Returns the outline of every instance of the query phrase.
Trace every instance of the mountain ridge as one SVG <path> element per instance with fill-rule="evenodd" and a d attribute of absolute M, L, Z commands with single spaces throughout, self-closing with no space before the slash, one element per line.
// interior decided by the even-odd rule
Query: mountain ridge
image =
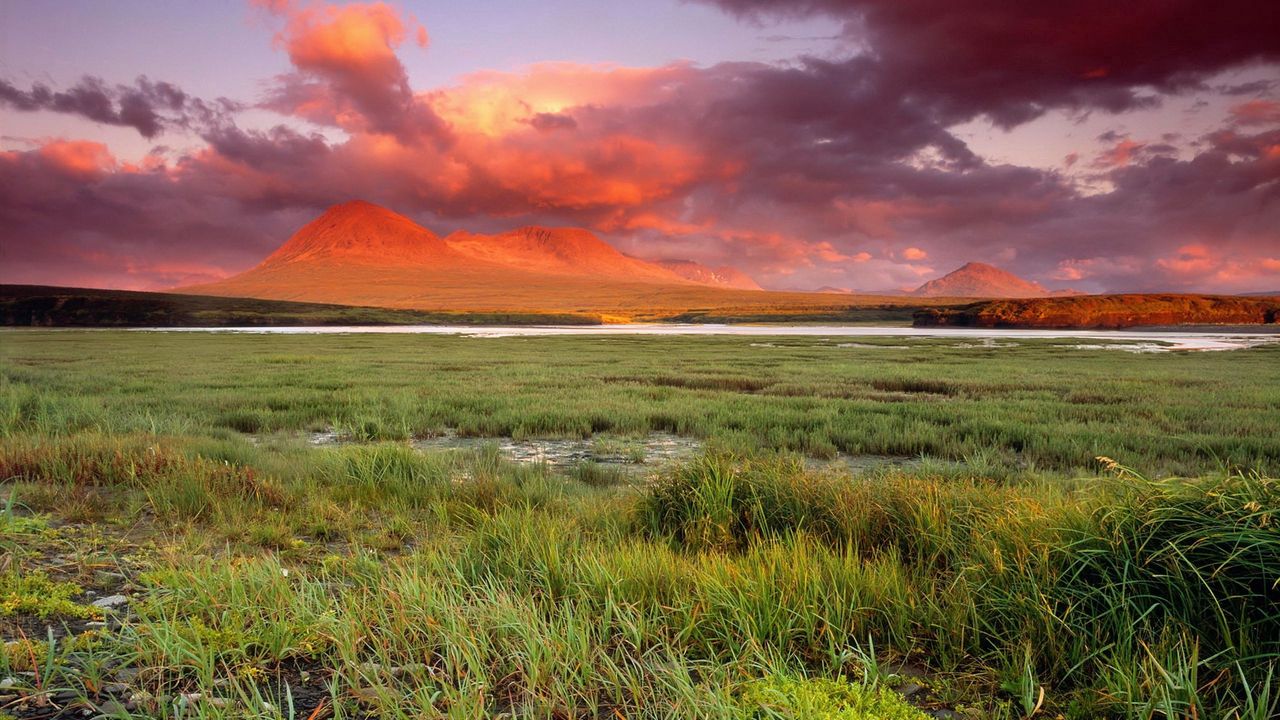
<path fill-rule="evenodd" d="M 459 231 L 446 236 L 442 242 L 456 252 L 483 262 L 509 266 L 523 270 L 556 275 L 591 275 L 595 277 L 636 280 L 645 279 L 659 282 L 682 283 L 688 279 L 652 263 L 625 255 L 589 231 L 581 228 L 530 225 L 491 235 L 485 235 Z"/>

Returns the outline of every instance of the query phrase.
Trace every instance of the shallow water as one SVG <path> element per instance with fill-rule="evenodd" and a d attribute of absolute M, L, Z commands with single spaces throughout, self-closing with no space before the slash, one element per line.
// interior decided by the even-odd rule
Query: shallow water
<path fill-rule="evenodd" d="M 237 327 L 215 328 L 139 328 L 144 332 L 221 332 L 263 334 L 437 334 L 487 338 L 559 336 L 665 336 L 698 335 L 767 337 L 863 338 L 884 337 L 911 339 L 929 338 L 956 339 L 959 347 L 1016 347 L 1019 343 L 995 342 L 1022 339 L 1068 339 L 1115 343 L 1101 347 L 1094 342 L 1067 346 L 1082 349 L 1095 349 L 1102 347 L 1133 352 L 1159 352 L 1173 350 L 1191 350 L 1210 351 L 1233 350 L 1280 342 L 1280 328 L 1260 328 L 1256 331 L 1135 331 L 885 327 L 863 326 L 680 324 L 617 324 L 590 326 L 467 326 L 443 325 L 394 326 Z M 857 347 L 856 343 L 845 343 L 845 347 Z"/>
<path fill-rule="evenodd" d="M 587 462 L 615 466 L 627 471 L 638 473 L 662 469 L 693 458 L 703 451 L 704 443 L 700 440 L 667 433 L 654 433 L 641 437 L 601 437 L 585 439 L 557 439 L 541 438 L 515 439 L 508 437 L 461 437 L 449 431 L 437 437 L 415 439 L 409 442 L 414 448 L 424 451 L 452 451 L 473 452 L 494 446 L 508 461 L 524 464 L 544 463 L 559 470 L 566 470 Z M 904 466 L 919 462 L 918 458 L 867 454 L 856 455 L 842 453 L 830 458 L 805 458 L 806 467 L 815 470 L 834 469 L 857 474 L 891 466 Z M 356 444 L 333 431 L 322 431 L 309 434 L 307 442 L 316 447 Z"/>
<path fill-rule="evenodd" d="M 414 448 L 425 451 L 474 451 L 493 446 L 509 460 L 519 463 L 544 463 L 562 469 L 586 462 L 642 468 L 655 468 L 691 458 L 703 450 L 702 441 L 666 433 L 655 433 L 642 437 L 606 437 L 583 439 L 532 438 L 519 440 L 508 437 L 464 437 L 448 432 L 436 437 L 415 439 L 409 442 Z M 353 443 L 332 430 L 309 435 L 310 444 L 318 446 L 339 445 Z"/>
<path fill-rule="evenodd" d="M 413 440 L 413 446 L 421 450 L 477 449 L 495 444 L 499 451 L 510 460 L 519 463 L 543 463 L 559 467 L 569 467 L 585 462 L 606 464 L 656 467 L 691 458 L 702 450 L 702 442 L 665 433 L 656 433 L 642 438 L 608 439 L 531 439 L 456 437 L 445 436 Z"/>

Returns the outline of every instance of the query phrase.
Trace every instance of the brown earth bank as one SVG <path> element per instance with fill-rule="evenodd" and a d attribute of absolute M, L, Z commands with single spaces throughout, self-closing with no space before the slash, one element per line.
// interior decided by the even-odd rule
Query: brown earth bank
<path fill-rule="evenodd" d="M 565 313 L 450 313 L 232 297 L 222 297 L 120 290 L 24 285 L 0 285 L 0 326 L 61 327 L 196 327 L 454 324 L 600 324 L 600 317 Z"/>
<path fill-rule="evenodd" d="M 0 285 L 0 326 L 21 327 L 214 327 L 376 325 L 528 325 L 532 324 L 593 325 L 625 319 L 689 323 L 810 322 L 907 325 L 921 304 L 879 303 L 872 297 L 855 298 L 842 304 L 793 306 L 762 303 L 741 307 L 726 305 L 701 306 L 692 304 L 674 309 L 620 309 L 625 315 L 583 311 L 530 311 L 517 308 L 481 311 L 462 304 L 454 309 L 427 310 L 239 297 L 29 285 Z M 531 301 L 537 300 L 526 291 L 515 291 Z"/>
<path fill-rule="evenodd" d="M 1158 326 L 1212 325 L 1272 325 L 1280 323 L 1280 297 L 1253 297 L 1187 294 L 1118 294 L 1108 295 L 992 300 L 951 307 L 922 308 L 914 313 L 913 325 L 917 327 L 953 326 L 958 327 L 1083 329 L 1107 329 Z"/>

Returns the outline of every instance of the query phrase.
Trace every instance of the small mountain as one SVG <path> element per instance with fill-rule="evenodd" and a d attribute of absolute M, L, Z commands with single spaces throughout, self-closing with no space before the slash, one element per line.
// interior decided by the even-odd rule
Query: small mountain
<path fill-rule="evenodd" d="M 732 267 L 728 266 L 713 268 L 691 260 L 665 259 L 651 262 L 687 279 L 705 285 L 731 288 L 745 290 L 763 290 L 750 276 Z"/>
<path fill-rule="evenodd" d="M 364 201 L 351 201 L 332 207 L 296 232 L 279 248 L 264 260 L 260 267 L 273 267 L 297 262 L 393 265 L 438 265 L 462 262 L 466 259 L 452 250 L 434 233 L 403 216 L 381 207 Z"/>
<path fill-rule="evenodd" d="M 1022 298 L 1037 298 L 1051 295 L 1050 291 L 1037 283 L 1025 280 L 999 268 L 983 263 L 971 262 L 942 277 L 925 283 L 910 294 L 915 296 L 924 297 Z"/>
<path fill-rule="evenodd" d="M 686 278 L 654 264 L 625 255 L 589 231 L 582 228 L 527 226 L 494 235 L 482 235 L 459 231 L 445 237 L 444 244 L 461 255 L 486 263 L 501 265 L 533 273 L 681 284 L 688 282 Z"/>

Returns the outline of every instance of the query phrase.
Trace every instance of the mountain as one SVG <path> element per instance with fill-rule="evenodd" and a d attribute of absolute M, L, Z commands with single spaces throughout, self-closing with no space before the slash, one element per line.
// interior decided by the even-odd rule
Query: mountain
<path fill-rule="evenodd" d="M 652 264 L 657 265 L 686 279 L 706 285 L 739 289 L 744 290 L 763 290 L 749 275 L 729 266 L 723 266 L 716 268 L 712 268 L 691 260 L 665 259 L 652 261 Z"/>
<path fill-rule="evenodd" d="M 566 275 L 682 284 L 691 280 L 660 266 L 625 255 L 585 229 L 529 226 L 494 235 L 481 235 L 458 231 L 445 238 L 444 243 L 453 250 L 475 260 L 543 274 Z"/>
<path fill-rule="evenodd" d="M 450 248 L 435 234 L 403 216 L 381 207 L 364 201 L 352 201 L 331 207 L 319 217 L 301 228 L 263 262 L 260 268 L 303 262 L 334 262 L 385 265 L 389 264 L 434 265 L 463 262 L 464 258 Z"/>
<path fill-rule="evenodd" d="M 971 262 L 942 277 L 925 283 L 910 294 L 920 297 L 1023 298 L 1047 297 L 1052 293 L 1037 283 L 1025 280 L 999 268 L 983 263 Z"/>
<path fill-rule="evenodd" d="M 832 296 L 795 292 L 764 292 L 735 270 L 703 270 L 683 264 L 666 266 L 625 255 L 585 229 L 526 227 L 493 235 L 458 232 L 442 238 L 401 215 L 369 203 L 356 201 L 334 206 L 292 235 L 284 244 L 256 267 L 220 281 L 176 289 L 188 294 L 468 313 L 572 313 L 610 320 L 669 318 L 693 312 L 749 317 L 840 312 L 869 305 L 867 299 L 836 301 Z M 892 305 L 929 304 L 896 300 Z"/>

